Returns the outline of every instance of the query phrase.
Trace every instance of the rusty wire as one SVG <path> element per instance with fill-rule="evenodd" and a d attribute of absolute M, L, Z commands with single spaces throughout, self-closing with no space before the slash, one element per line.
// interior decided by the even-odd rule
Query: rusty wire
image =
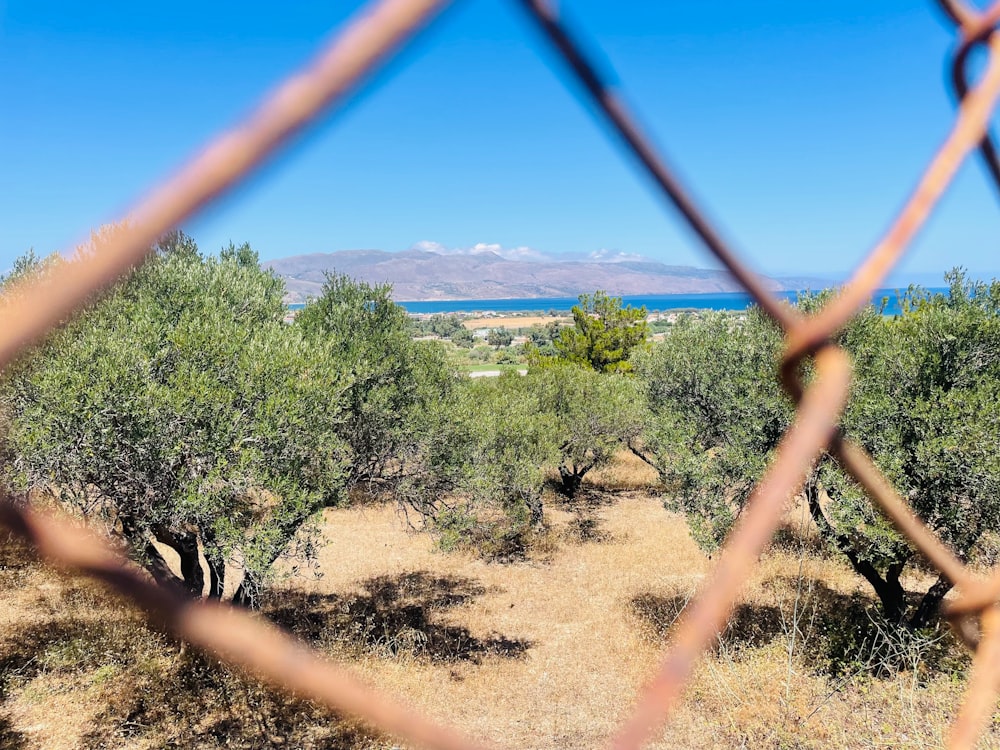
<path fill-rule="evenodd" d="M 958 100 L 963 102 L 969 91 L 968 64 L 972 51 L 987 42 L 1000 18 L 1000 4 L 993 6 L 967 27 L 962 27 L 961 43 L 954 56 L 952 68 L 952 83 Z M 1000 158 L 993 138 L 988 129 L 980 143 L 980 150 L 984 163 L 996 189 L 1000 192 Z"/>
<path fill-rule="evenodd" d="M 964 93 L 956 123 L 888 233 L 866 259 L 842 293 L 811 318 L 803 318 L 761 287 L 755 276 L 724 243 L 664 165 L 618 97 L 614 96 L 545 0 L 521 0 L 613 128 L 709 251 L 746 287 L 760 307 L 785 330 L 787 342 L 781 369 L 783 385 L 799 405 L 798 419 L 778 449 L 774 462 L 748 502 L 748 510 L 728 539 L 713 576 L 687 610 L 673 635 L 674 645 L 640 699 L 633 714 L 613 743 L 616 750 L 639 747 L 669 714 L 696 657 L 724 625 L 742 583 L 748 578 L 757 555 L 774 532 L 785 500 L 799 490 L 807 471 L 826 447 L 861 484 L 896 525 L 953 583 L 969 588 L 963 563 L 907 508 L 861 448 L 846 441 L 834 428 L 816 448 L 802 452 L 810 443 L 801 421 L 809 413 L 819 426 L 829 414 L 823 409 L 809 409 L 817 392 L 824 392 L 829 403 L 842 402 L 850 383 L 847 359 L 829 361 L 825 370 L 818 365 L 829 360 L 829 338 L 865 304 L 913 239 L 969 151 L 983 141 L 991 112 L 1000 94 L 1000 41 L 984 23 L 993 20 L 1000 3 L 981 17 L 954 3 L 950 3 L 967 23 L 969 40 L 989 43 L 990 61 L 982 81 L 973 91 Z M 800 361 L 815 353 L 818 377 L 805 392 L 797 376 Z M 831 383 L 842 382 L 843 393 L 830 392 Z M 840 408 L 832 416 L 834 426 Z"/>
<path fill-rule="evenodd" d="M 129 597 L 143 608 L 154 625 L 166 629 L 180 638 L 291 692 L 308 697 L 334 710 L 354 715 L 387 732 L 407 739 L 419 745 L 447 750 L 476 750 L 485 747 L 423 717 L 399 703 L 376 693 L 345 670 L 323 659 L 290 636 L 263 621 L 231 607 L 211 602 L 194 602 L 177 591 L 156 585 L 140 570 L 109 550 L 106 543 L 65 521 L 16 506 L 5 498 L 0 503 L 0 522 L 29 542 L 43 557 L 96 578 Z"/>
<path fill-rule="evenodd" d="M 741 587 L 775 528 L 785 504 L 800 488 L 807 473 L 825 450 L 859 481 L 875 503 L 923 556 L 956 586 L 958 595 L 944 606 L 946 615 L 975 654 L 966 700 L 949 737 L 949 748 L 972 748 L 995 707 L 1000 676 L 1000 572 L 985 581 L 974 580 L 961 561 L 914 514 L 861 448 L 845 439 L 836 426 L 850 387 L 851 371 L 847 356 L 830 339 L 865 303 L 906 250 L 969 153 L 978 148 L 1000 190 L 1000 160 L 987 128 L 1000 93 L 1000 1 L 984 12 L 957 0 L 937 0 L 960 36 L 952 67 L 959 106 L 954 126 L 883 239 L 870 252 L 842 292 L 809 318 L 773 296 L 713 227 L 636 124 L 622 100 L 611 91 L 546 0 L 520 0 L 626 146 L 709 251 L 744 285 L 756 302 L 787 334 L 780 379 L 797 406 L 795 419 L 724 548 L 710 580 L 685 611 L 659 669 L 641 693 L 631 714 L 613 740 L 615 750 L 636 750 L 650 738 L 670 714 L 697 659 L 723 627 Z M 157 238 L 229 189 L 325 109 L 342 100 L 374 68 L 448 3 L 444 0 L 380 0 L 330 44 L 303 73 L 289 79 L 242 126 L 219 139 L 136 207 L 125 226 L 69 267 L 58 268 L 46 279 L 30 279 L 18 285 L 0 307 L 0 369 L 84 302 L 143 259 Z M 94 576 L 142 606 L 151 620 L 179 637 L 261 677 L 268 682 L 369 722 L 372 726 L 422 746 L 450 750 L 480 746 L 380 695 L 283 633 L 242 612 L 215 604 L 190 602 L 160 588 L 100 540 L 53 513 L 40 513 L 0 496 L 0 523 L 33 545 L 47 560 Z M 980 46 L 988 52 L 986 70 L 973 87 L 965 78 L 970 52 Z M 798 378 L 799 365 L 806 356 L 814 359 L 816 375 L 806 387 Z"/>
<path fill-rule="evenodd" d="M 276 151 L 332 105 L 342 103 L 355 87 L 396 49 L 448 4 L 448 0 L 378 0 L 358 17 L 300 72 L 288 78 L 238 127 L 219 137 L 177 172 L 154 189 L 129 212 L 120 229 L 100 239 L 84 261 L 59 267 L 43 280 L 29 279 L 6 297 L 20 300 L 15 309 L 4 309 L 0 334 L 0 368 L 7 366 L 14 356 L 82 305 L 94 293 L 106 287 L 147 256 L 158 238 L 237 185 Z"/>

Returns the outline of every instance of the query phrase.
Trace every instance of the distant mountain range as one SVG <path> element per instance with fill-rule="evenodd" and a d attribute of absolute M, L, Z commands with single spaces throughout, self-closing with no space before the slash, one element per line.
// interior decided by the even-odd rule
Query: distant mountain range
<path fill-rule="evenodd" d="M 371 283 L 392 283 L 394 298 L 399 301 L 552 297 L 573 297 L 600 289 L 614 295 L 672 294 L 741 291 L 741 287 L 724 271 L 669 265 L 646 259 L 617 260 L 613 262 L 552 260 L 524 261 L 507 259 L 494 252 L 478 252 L 474 254 L 445 254 L 419 249 L 405 251 L 353 250 L 294 256 L 266 261 L 262 265 L 278 274 L 286 282 L 286 302 L 302 302 L 321 293 L 325 272 L 337 272 Z M 829 285 L 828 281 L 812 278 L 764 278 L 766 286 L 773 290 L 817 289 Z"/>

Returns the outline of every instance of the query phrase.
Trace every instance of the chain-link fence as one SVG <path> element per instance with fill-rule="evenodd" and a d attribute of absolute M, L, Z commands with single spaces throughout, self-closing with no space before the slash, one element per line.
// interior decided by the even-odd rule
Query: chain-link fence
<path fill-rule="evenodd" d="M 744 285 L 759 306 L 785 331 L 786 346 L 781 369 L 782 384 L 797 404 L 797 415 L 716 562 L 714 571 L 673 631 L 672 645 L 611 744 L 617 750 L 640 748 L 667 720 L 697 659 L 725 624 L 737 595 L 778 524 L 787 498 L 798 491 L 820 453 L 827 452 L 866 489 L 873 502 L 958 591 L 944 606 L 945 615 L 975 655 L 966 699 L 949 736 L 949 747 L 972 747 L 995 709 L 1000 679 L 1000 574 L 978 578 L 918 519 L 861 448 L 844 437 L 836 426 L 852 381 L 849 358 L 831 343 L 831 336 L 865 305 L 906 249 L 967 155 L 978 149 L 1000 191 L 1000 161 L 987 127 L 1000 92 L 1000 1 L 984 12 L 960 0 L 938 0 L 956 28 L 953 80 L 960 107 L 951 132 L 926 169 L 898 217 L 839 294 L 814 315 L 806 316 L 773 296 L 704 217 L 562 23 L 547 0 L 519 1 L 567 64 L 584 92 L 661 192 L 708 249 Z M 158 238 L 233 187 L 323 111 L 339 105 L 370 73 L 431 20 L 446 4 L 445 0 L 379 0 L 366 9 L 308 67 L 282 84 L 243 125 L 219 138 L 133 209 L 126 224 L 80 262 L 61 266 L 46 278 L 21 280 L 0 303 L 0 369 L 104 287 L 142 261 Z M 0 497 L 0 522 L 34 546 L 46 560 L 95 577 L 142 606 L 150 618 L 182 639 L 279 687 L 364 720 L 380 730 L 429 749 L 476 748 L 482 745 L 416 714 L 370 688 L 277 629 L 223 604 L 193 602 L 155 585 L 97 536 L 54 514 L 36 511 Z M 974 86 L 966 80 L 970 53 L 979 48 L 986 52 L 984 71 Z M 815 375 L 807 385 L 798 378 L 799 365 L 806 357 L 813 360 Z"/>

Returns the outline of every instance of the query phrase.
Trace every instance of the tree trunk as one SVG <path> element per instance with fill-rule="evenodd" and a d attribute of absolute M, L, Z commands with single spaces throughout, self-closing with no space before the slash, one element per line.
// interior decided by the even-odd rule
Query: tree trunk
<path fill-rule="evenodd" d="M 185 588 L 192 597 L 199 598 L 203 595 L 204 587 L 204 573 L 200 561 L 197 535 L 191 531 L 172 532 L 168 527 L 158 526 L 153 528 L 154 535 L 157 540 L 173 549 L 179 554 L 181 571 Z"/>
<path fill-rule="evenodd" d="M 259 607 L 262 588 L 261 582 L 253 575 L 249 571 L 245 571 L 244 576 L 232 599 L 232 604 L 250 609 L 255 609 Z"/>
<path fill-rule="evenodd" d="M 909 622 L 910 627 L 917 629 L 925 627 L 930 623 L 932 617 L 937 614 L 941 602 L 954 585 L 944 574 L 940 574 L 938 579 L 925 594 Z"/>
<path fill-rule="evenodd" d="M 903 623 L 906 610 L 905 592 L 899 579 L 907 560 L 893 562 L 887 569 L 882 589 L 876 587 L 876 591 L 881 601 L 884 614 L 888 621 L 898 625 Z"/>
<path fill-rule="evenodd" d="M 188 590 L 183 580 L 174 574 L 165 560 L 150 540 L 146 542 L 143 552 L 143 567 L 150 573 L 157 584 L 165 588 L 172 589 L 180 593 L 187 594 Z"/>
<path fill-rule="evenodd" d="M 543 504 L 540 496 L 534 496 L 526 500 L 526 504 L 529 510 L 530 516 L 530 520 L 532 527 L 537 528 L 541 526 L 543 521 Z"/>
<path fill-rule="evenodd" d="M 208 595 L 209 599 L 221 600 L 225 585 L 225 560 L 221 551 L 216 544 L 215 534 L 206 531 L 203 535 L 203 549 L 210 577 Z"/>
<path fill-rule="evenodd" d="M 208 595 L 209 599 L 221 600 L 224 591 L 225 583 L 225 562 L 218 550 L 214 550 L 210 551 L 206 550 L 206 560 L 209 568 L 210 578 L 210 583 Z"/>
<path fill-rule="evenodd" d="M 260 575 L 245 569 L 243 578 L 233 597 L 232 604 L 253 609 L 259 608 L 264 585 L 264 572 L 270 569 L 273 564 L 285 549 L 289 542 L 308 518 L 310 514 L 303 514 L 289 517 L 281 524 L 275 537 L 276 541 L 267 553 L 266 563 L 260 570 Z"/>
<path fill-rule="evenodd" d="M 658 476 L 663 480 L 665 478 L 664 473 L 659 466 L 658 466 L 641 451 L 633 445 L 631 441 L 627 441 L 627 446 L 630 452 L 652 468 L 657 471 Z"/>
<path fill-rule="evenodd" d="M 573 499 L 579 490 L 584 476 L 591 467 L 587 466 L 580 469 L 575 466 L 571 469 L 565 465 L 559 465 L 559 471 L 561 482 L 560 490 L 568 499 Z"/>
<path fill-rule="evenodd" d="M 899 624 L 903 622 L 906 607 L 904 591 L 898 578 L 908 559 L 897 560 L 890 565 L 885 578 L 881 576 L 875 567 L 869 562 L 860 558 L 850 538 L 845 535 L 837 533 L 825 515 L 819 500 L 819 487 L 815 476 L 811 476 L 805 484 L 804 492 L 811 515 L 822 536 L 833 543 L 849 560 L 854 570 L 869 582 L 879 599 L 882 606 L 883 613 L 889 622 Z"/>
<path fill-rule="evenodd" d="M 159 552 L 149 539 L 146 531 L 140 531 L 134 519 L 124 516 L 120 516 L 119 520 L 122 526 L 122 534 L 133 550 L 137 552 L 141 549 L 141 557 L 139 561 L 144 569 L 149 573 L 157 584 L 163 587 L 184 593 L 186 588 L 182 579 L 175 575 Z"/>

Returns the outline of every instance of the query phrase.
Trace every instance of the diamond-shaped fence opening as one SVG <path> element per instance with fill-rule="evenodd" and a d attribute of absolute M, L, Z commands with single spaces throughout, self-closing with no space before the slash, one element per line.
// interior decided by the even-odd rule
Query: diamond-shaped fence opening
<path fill-rule="evenodd" d="M 944 612 L 975 655 L 966 700 L 949 736 L 950 747 L 972 747 L 992 713 L 1000 683 L 1000 574 L 976 580 L 963 564 L 914 514 L 875 467 L 867 453 L 840 434 L 837 424 L 852 378 L 847 357 L 829 338 L 858 311 L 896 263 L 965 158 L 978 149 L 1000 190 L 1000 161 L 987 127 L 1000 93 L 1000 1 L 984 12 L 959 0 L 938 0 L 957 32 L 953 79 L 960 106 L 952 129 L 887 233 L 859 267 L 842 292 L 814 315 L 805 316 L 771 295 L 708 222 L 635 123 L 626 106 L 606 85 L 546 0 L 519 0 L 630 154 L 712 254 L 745 286 L 757 303 L 785 332 L 786 345 L 781 372 L 782 384 L 797 404 L 796 418 L 718 558 L 712 576 L 682 614 L 663 662 L 611 743 L 615 749 L 639 748 L 667 720 L 697 659 L 724 626 L 738 592 L 777 527 L 785 498 L 798 490 L 821 451 L 826 451 L 868 491 L 872 501 L 959 592 Z M 218 139 L 134 208 L 122 230 L 102 239 L 93 254 L 42 279 L 23 279 L 0 303 L 0 367 L 6 367 L 23 349 L 143 259 L 158 238 L 233 187 L 322 112 L 341 103 L 367 76 L 445 7 L 445 0 L 381 0 L 374 2 L 307 67 L 281 84 L 243 124 Z M 221 604 L 193 602 L 154 585 L 98 538 L 54 514 L 38 512 L 0 497 L 0 523 L 33 545 L 49 562 L 73 568 L 104 582 L 133 601 L 180 638 L 279 687 L 364 720 L 383 731 L 424 747 L 443 749 L 473 748 L 481 745 L 423 717 L 371 689 L 281 631 Z M 966 62 L 976 48 L 986 51 L 984 71 L 973 87 L 967 81 Z M 798 364 L 812 357 L 817 375 L 805 386 L 798 378 Z"/>

